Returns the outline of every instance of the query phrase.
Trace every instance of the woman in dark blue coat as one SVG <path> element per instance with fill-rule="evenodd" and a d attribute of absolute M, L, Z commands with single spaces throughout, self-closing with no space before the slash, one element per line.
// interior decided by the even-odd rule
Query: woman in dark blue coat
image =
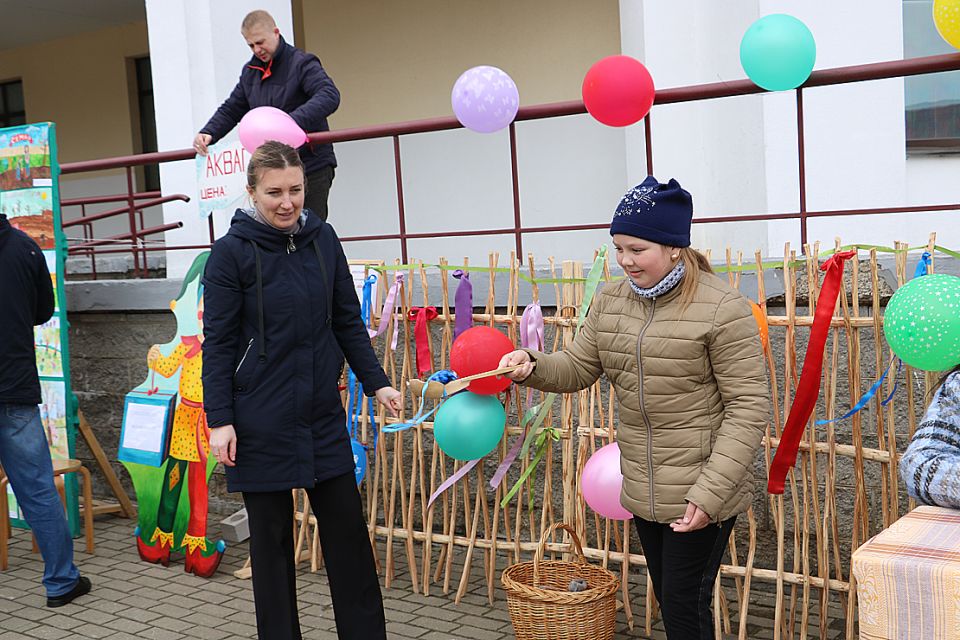
<path fill-rule="evenodd" d="M 332 227 L 304 208 L 304 170 L 297 152 L 287 145 L 268 141 L 253 154 L 248 169 L 248 188 L 254 209 L 237 211 L 227 234 L 214 244 L 203 278 L 205 304 L 203 358 L 204 405 L 211 432 L 211 453 L 226 466 L 228 490 L 242 492 L 250 524 L 250 553 L 259 637 L 272 639 L 300 638 L 293 552 L 291 488 L 306 488 L 317 521 L 340 638 L 386 638 L 380 588 L 354 473 L 354 463 L 338 386 L 343 355 L 362 383 L 395 415 L 401 404 L 400 393 L 392 388 L 377 359 L 364 326 L 344 251 Z"/>

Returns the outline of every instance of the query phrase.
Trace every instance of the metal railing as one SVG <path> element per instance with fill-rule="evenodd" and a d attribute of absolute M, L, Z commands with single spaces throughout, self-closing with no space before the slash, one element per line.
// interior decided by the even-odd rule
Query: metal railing
<path fill-rule="evenodd" d="M 64 221 L 61 226 L 65 229 L 82 226 L 83 240 L 69 247 L 69 254 L 85 254 L 90 260 L 92 276 L 96 279 L 97 275 L 96 254 L 96 247 L 115 244 L 119 241 L 130 239 L 137 248 L 133 255 L 136 275 L 140 275 L 139 256 L 143 238 L 172 229 L 182 227 L 182 221 L 149 228 L 145 228 L 143 213 L 145 209 L 174 201 L 189 202 L 190 198 L 182 193 L 163 197 L 159 191 L 132 193 L 133 206 L 130 205 L 130 194 L 66 199 L 61 200 L 61 209 L 80 207 L 80 217 Z M 93 228 L 95 222 L 127 214 L 130 232 L 95 239 Z M 107 210 L 87 215 L 87 206 L 115 203 L 126 202 L 127 206 Z M 147 268 L 146 253 L 143 257 L 145 274 Z M 123 252 L 131 250 L 124 247 Z"/>
<path fill-rule="evenodd" d="M 914 213 L 960 209 L 957 203 L 931 204 L 911 206 L 812 211 L 808 209 L 805 155 L 804 91 L 812 88 L 960 70 L 960 53 L 826 69 L 814 72 L 802 86 L 795 89 L 799 200 L 797 210 L 784 212 L 704 217 L 694 217 L 696 224 L 780 220 L 799 220 L 801 246 L 807 243 L 808 222 L 811 218 L 873 214 Z M 515 124 L 509 125 L 509 156 L 511 167 L 513 214 L 513 226 L 493 229 L 464 229 L 453 231 L 431 231 L 412 233 L 407 231 L 403 191 L 403 169 L 401 159 L 401 137 L 406 135 L 458 129 L 463 127 L 453 116 L 309 134 L 311 143 L 329 143 L 390 138 L 393 144 L 399 229 L 397 233 L 342 237 L 343 242 L 379 240 L 399 240 L 403 263 L 408 261 L 408 240 L 443 237 L 513 235 L 517 255 L 523 255 L 523 235 L 533 233 L 594 230 L 608 228 L 608 220 L 585 224 L 552 226 L 524 226 L 521 213 Z M 128 188 L 125 207 L 117 208 L 111 215 L 127 214 L 130 222 L 130 233 L 114 237 L 113 241 L 129 240 L 129 247 L 104 248 L 95 241 L 88 241 L 71 248 L 71 252 L 85 252 L 89 255 L 124 252 L 133 253 L 135 275 L 140 273 L 140 256 L 147 252 L 207 248 L 211 244 L 145 246 L 142 237 L 174 227 L 178 224 L 142 229 L 142 210 L 148 204 L 137 201 L 139 196 L 160 196 L 156 193 L 136 194 L 133 188 L 133 168 L 143 165 L 194 159 L 193 149 L 178 150 L 62 164 L 60 173 L 67 175 L 110 169 L 125 169 Z M 654 107 L 682 103 L 761 93 L 765 91 L 749 80 L 739 80 L 657 90 Z M 586 110 L 582 101 L 576 100 L 523 107 L 519 109 L 515 122 L 584 114 Z M 644 120 L 646 167 L 648 174 L 653 174 L 654 162 L 652 144 L 653 124 L 649 113 Z M 151 200 L 154 206 L 160 201 L 188 200 L 187 196 L 180 194 Z M 208 220 L 210 244 L 216 238 L 211 215 Z M 141 219 L 140 227 L 135 227 L 138 211 Z M 74 220 L 64 224 L 83 224 Z"/>

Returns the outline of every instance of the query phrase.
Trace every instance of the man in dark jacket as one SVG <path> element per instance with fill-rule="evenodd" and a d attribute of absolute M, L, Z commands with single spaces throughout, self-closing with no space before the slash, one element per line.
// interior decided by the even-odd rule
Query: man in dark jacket
<path fill-rule="evenodd" d="M 286 111 L 302 129 L 309 133 L 329 130 L 327 119 L 339 106 L 340 94 L 333 81 L 326 73 L 317 57 L 285 42 L 271 14 L 262 10 L 250 12 L 243 21 L 240 31 L 254 55 L 242 70 L 238 83 L 230 95 L 194 138 L 194 148 L 199 155 L 206 155 L 208 146 L 222 138 L 234 128 L 248 111 L 256 107 L 271 106 Z M 336 162 L 332 144 L 307 144 L 298 150 L 306 172 L 307 185 L 304 207 L 313 210 L 323 220 L 328 219 L 327 198 L 334 177 Z"/>
<path fill-rule="evenodd" d="M 0 215 L 0 303 L 0 464 L 8 477 L 24 516 L 33 531 L 45 564 L 43 579 L 49 607 L 59 607 L 88 592 L 92 586 L 88 578 L 82 577 L 73 562 L 73 545 L 63 507 L 54 483 L 50 452 L 38 407 L 42 400 L 34 349 L 34 327 L 50 319 L 54 310 L 54 297 L 50 274 L 42 251 L 30 237 L 11 226 L 5 215 Z"/>

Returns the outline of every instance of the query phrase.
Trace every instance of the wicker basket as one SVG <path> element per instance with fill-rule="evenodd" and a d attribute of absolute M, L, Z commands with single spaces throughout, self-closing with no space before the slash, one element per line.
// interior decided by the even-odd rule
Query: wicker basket
<path fill-rule="evenodd" d="M 533 561 L 517 563 L 506 568 L 502 574 L 502 582 L 507 595 L 508 608 L 517 640 L 598 640 L 613 639 L 616 616 L 616 594 L 619 588 L 619 579 L 610 571 L 586 562 L 579 539 L 571 526 L 557 522 L 544 533 Z M 560 528 L 570 533 L 576 551 L 576 561 L 547 561 L 543 559 L 548 538 Z M 571 593 L 568 589 L 572 579 L 585 579 L 588 589 Z"/>

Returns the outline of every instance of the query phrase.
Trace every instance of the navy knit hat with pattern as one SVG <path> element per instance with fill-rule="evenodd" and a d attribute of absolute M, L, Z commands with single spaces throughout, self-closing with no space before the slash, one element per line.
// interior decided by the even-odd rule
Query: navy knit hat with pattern
<path fill-rule="evenodd" d="M 693 212 L 692 197 L 675 179 L 671 179 L 665 185 L 652 176 L 648 176 L 644 181 L 625 194 L 616 210 L 610 228 L 610 235 L 623 234 L 640 238 L 659 244 L 672 247 L 690 247 L 690 231 Z"/>

